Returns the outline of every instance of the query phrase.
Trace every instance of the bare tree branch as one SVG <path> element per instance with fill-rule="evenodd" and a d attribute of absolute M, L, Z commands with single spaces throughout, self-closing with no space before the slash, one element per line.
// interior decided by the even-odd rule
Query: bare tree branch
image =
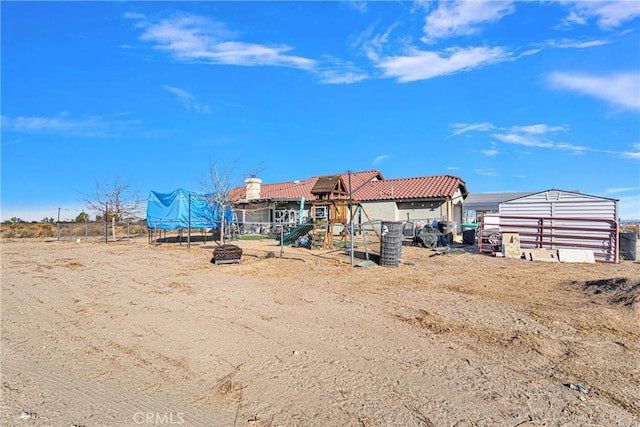
<path fill-rule="evenodd" d="M 230 207 L 232 200 L 230 193 L 232 189 L 232 176 L 239 162 L 235 161 L 221 168 L 215 161 L 209 164 L 209 172 L 206 180 L 202 184 L 205 199 L 212 207 L 211 212 L 215 215 L 218 211 L 220 214 L 220 218 L 211 218 L 220 221 L 220 232 L 222 245 L 225 243 L 225 210 Z M 213 208 L 214 206 L 220 209 Z"/>
<path fill-rule="evenodd" d="M 124 183 L 118 176 L 113 183 L 107 183 L 101 184 L 96 181 L 95 193 L 91 198 L 87 198 L 83 201 L 86 207 L 97 215 L 104 215 L 105 222 L 111 220 L 112 226 L 112 238 L 116 241 L 116 236 L 115 223 L 131 217 L 135 217 L 139 214 L 142 204 L 138 191 L 131 189 L 129 182 Z"/>

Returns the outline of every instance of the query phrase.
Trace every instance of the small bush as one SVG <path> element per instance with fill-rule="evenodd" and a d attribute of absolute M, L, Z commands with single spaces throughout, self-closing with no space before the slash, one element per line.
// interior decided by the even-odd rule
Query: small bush
<path fill-rule="evenodd" d="M 53 223 L 20 223 L 6 224 L 0 224 L 0 237 L 5 238 L 55 238 L 58 234 L 57 224 Z M 60 223 L 60 239 L 63 240 L 75 239 L 86 235 L 92 237 L 100 237 L 104 235 L 104 223 L 90 223 Z M 120 223 L 116 225 L 116 232 L 117 238 L 122 238 L 127 236 L 127 231 L 132 236 L 137 236 L 146 234 L 146 226 L 142 223 L 133 223 L 129 226 L 125 224 Z M 111 238 L 111 224 L 108 224 L 108 231 L 109 238 Z"/>
<path fill-rule="evenodd" d="M 640 235 L 640 224 L 634 223 L 630 223 L 626 224 L 621 224 L 620 227 L 620 231 L 625 232 L 635 232 L 636 235 Z"/>
<path fill-rule="evenodd" d="M 13 229 L 11 229 L 6 227 L 2 227 L 2 230 L 0 230 L 0 236 L 3 238 L 17 238 L 22 237 Z"/>

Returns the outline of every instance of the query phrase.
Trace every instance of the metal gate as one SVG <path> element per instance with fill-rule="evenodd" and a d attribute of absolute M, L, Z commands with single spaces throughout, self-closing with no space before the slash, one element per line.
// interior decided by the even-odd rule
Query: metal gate
<path fill-rule="evenodd" d="M 609 219 L 569 217 L 544 217 L 505 215 L 486 215 L 481 219 L 478 240 L 478 247 L 480 252 L 497 252 L 501 250 L 501 239 L 502 233 L 519 233 L 521 248 L 568 249 L 580 249 L 593 251 L 595 260 L 599 262 L 619 263 L 619 227 L 617 221 Z"/>

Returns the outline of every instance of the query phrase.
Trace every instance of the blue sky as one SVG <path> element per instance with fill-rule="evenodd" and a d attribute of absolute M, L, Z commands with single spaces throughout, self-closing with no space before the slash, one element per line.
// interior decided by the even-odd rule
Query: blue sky
<path fill-rule="evenodd" d="M 1 105 L 2 109 L 2 221 L 16 216 L 29 221 L 49 217 L 74 218 L 99 184 L 126 181 L 144 197 L 151 191 L 169 192 L 177 188 L 200 190 L 212 163 L 233 167 L 232 180 L 240 186 L 248 173 L 257 172 L 264 182 L 280 182 L 354 170 L 378 169 L 388 178 L 450 174 L 463 178 L 471 192 L 542 191 L 553 188 L 618 199 L 621 219 L 640 219 L 640 1 L 601 2 L 337 2 L 1 2 L 2 19 Z"/>

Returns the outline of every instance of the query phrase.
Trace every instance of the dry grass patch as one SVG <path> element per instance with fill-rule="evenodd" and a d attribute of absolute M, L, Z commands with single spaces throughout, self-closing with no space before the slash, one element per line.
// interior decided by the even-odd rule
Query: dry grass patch
<path fill-rule="evenodd" d="M 67 268 L 72 269 L 77 269 L 83 266 L 83 264 L 82 263 L 71 261 L 73 262 L 68 262 L 66 265 Z"/>
<path fill-rule="evenodd" d="M 189 295 L 193 295 L 197 293 L 195 289 L 188 285 L 184 283 L 178 282 L 172 282 L 168 284 L 168 287 L 172 289 Z"/>
<path fill-rule="evenodd" d="M 237 366 L 226 375 L 217 380 L 216 385 L 209 390 L 215 391 L 221 395 L 225 400 L 237 403 L 241 403 L 243 399 L 242 390 L 247 386 L 244 386 L 240 383 L 234 380 L 234 378 L 240 371 L 244 363 Z"/>

